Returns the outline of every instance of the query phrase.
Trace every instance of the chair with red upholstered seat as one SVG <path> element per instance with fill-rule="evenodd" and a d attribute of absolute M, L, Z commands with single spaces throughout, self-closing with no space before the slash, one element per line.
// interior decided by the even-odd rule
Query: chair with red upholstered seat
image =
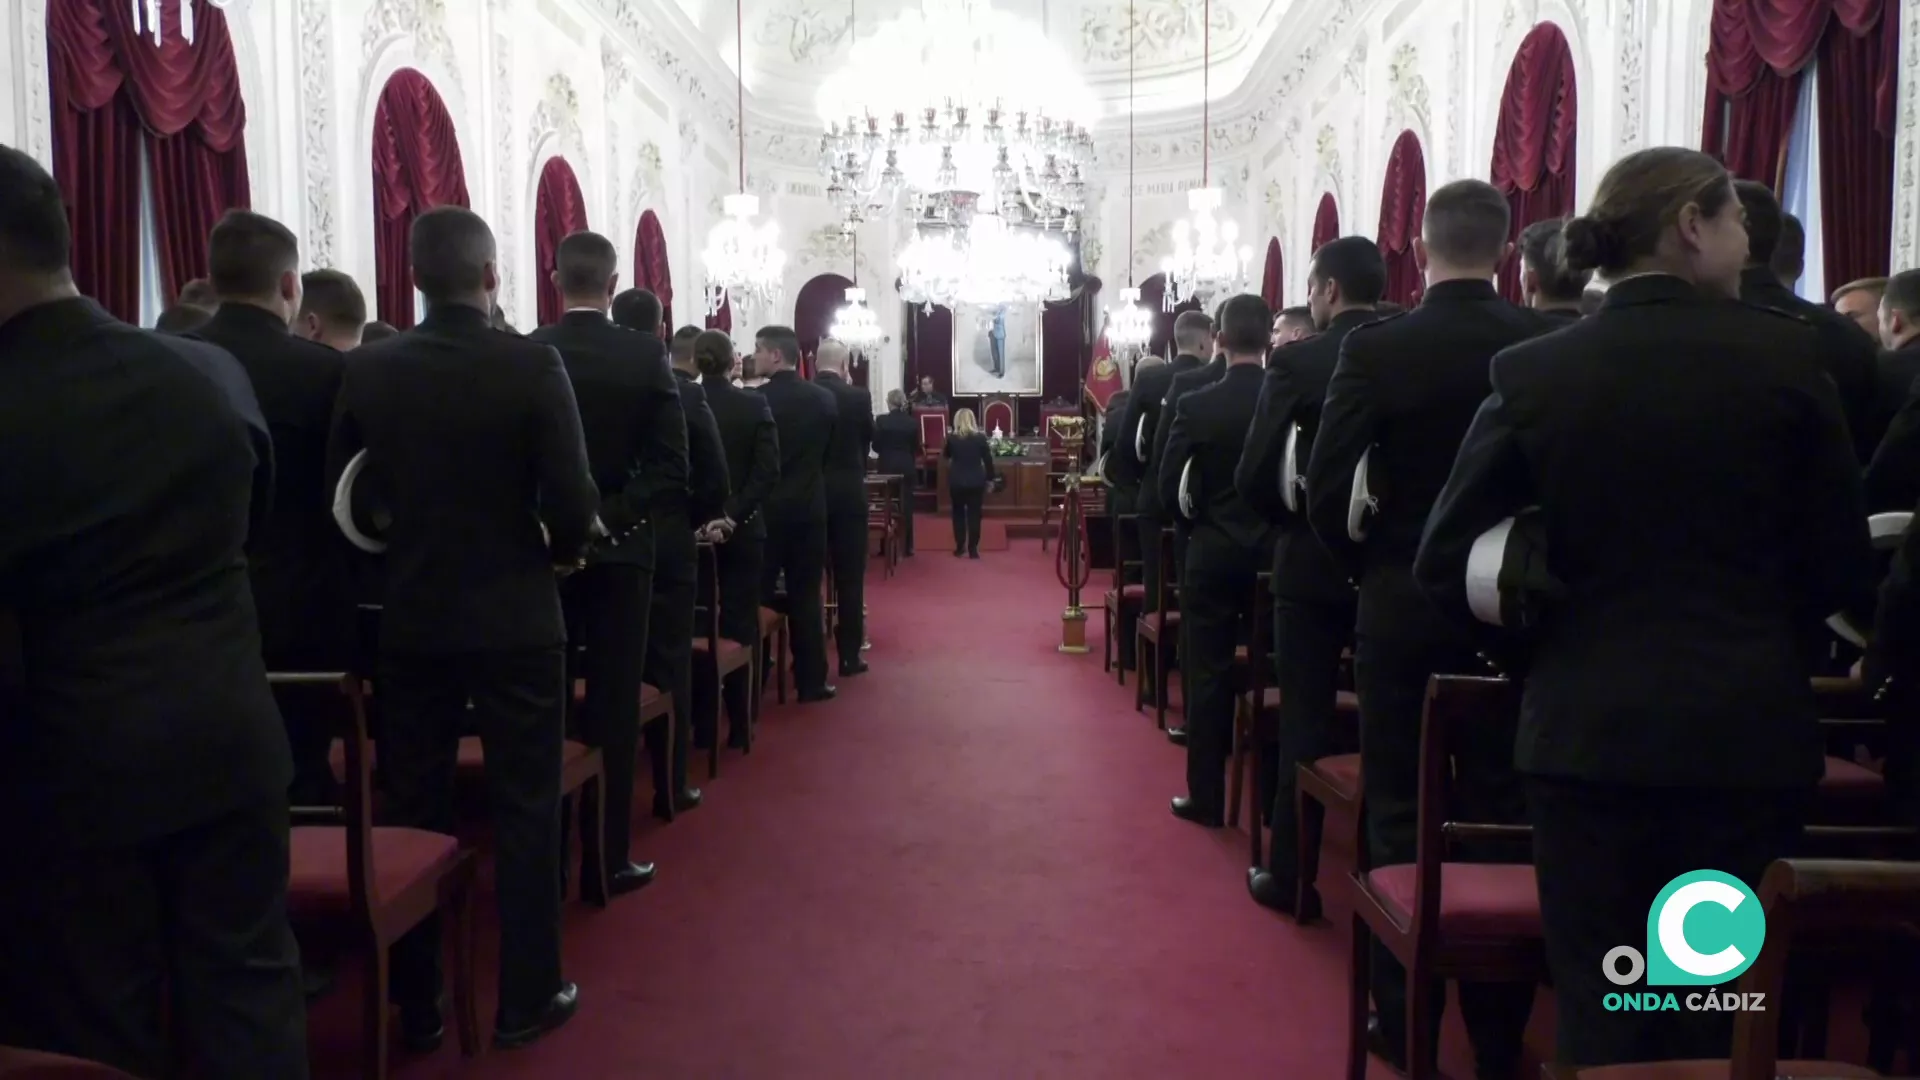
<path fill-rule="evenodd" d="M 1156 725 L 1165 730 L 1169 698 L 1167 686 L 1169 655 L 1177 648 L 1180 614 L 1177 608 L 1178 571 L 1173 556 L 1173 531 L 1170 526 L 1160 529 L 1158 550 L 1147 556 L 1157 559 L 1161 589 L 1153 609 L 1142 613 L 1137 623 L 1135 655 L 1140 666 L 1136 687 L 1136 712 L 1143 708 L 1149 688 L 1154 697 Z M 1147 676 L 1151 663 L 1151 679 Z"/>
<path fill-rule="evenodd" d="M 335 811 L 299 810 L 296 822 L 324 817 L 334 823 L 323 825 L 298 824 L 291 830 L 288 912 L 296 927 L 347 932 L 365 955 L 368 984 L 363 996 L 363 1076 L 383 1080 L 388 1074 L 388 951 L 392 944 L 435 912 L 451 916 L 453 964 L 450 978 L 456 1034 L 463 1053 L 470 1056 L 479 1051 L 479 1032 L 474 993 L 474 936 L 473 893 L 476 859 L 451 836 L 419 829 L 372 825 L 372 747 L 367 730 L 365 689 L 359 678 L 336 673 L 296 674 L 269 674 L 276 696 L 329 695 L 336 698 L 345 764 L 341 807 Z"/>
<path fill-rule="evenodd" d="M 11 1047 L 0 1047 L 0 1078 L 7 1080 L 137 1080 L 132 1075 L 107 1065 L 62 1055 Z"/>
<path fill-rule="evenodd" d="M 720 758 L 720 721 L 722 690 L 725 679 L 734 672 L 751 669 L 755 656 L 754 647 L 724 638 L 719 631 L 720 597 L 717 566 L 717 551 L 712 543 L 698 545 L 696 595 L 692 661 L 694 678 L 708 693 L 695 693 L 696 701 L 710 712 L 709 778 L 717 777 Z M 734 718 L 734 722 L 745 725 L 742 737 L 744 747 L 751 747 L 752 716 Z M 707 717 L 695 716 L 694 724 L 700 725 Z"/>
<path fill-rule="evenodd" d="M 1294 909 L 1297 922 L 1305 923 L 1314 919 L 1318 905 L 1308 900 L 1315 886 L 1326 817 L 1330 815 L 1340 822 L 1358 822 L 1365 788 L 1359 753 L 1326 756 L 1296 765 L 1295 797 L 1297 833 L 1295 856 L 1295 879 L 1297 883 Z M 1351 718 L 1357 726 L 1358 698 L 1351 690 L 1336 693 L 1336 711 L 1339 718 Z"/>
<path fill-rule="evenodd" d="M 1136 640 L 1120 640 L 1115 636 L 1130 616 L 1137 620 L 1144 605 L 1144 560 L 1124 558 L 1124 538 L 1138 537 L 1138 514 L 1121 514 L 1113 517 L 1115 562 L 1112 582 L 1103 599 L 1105 638 L 1103 650 L 1103 670 L 1116 670 L 1118 684 L 1124 686 L 1126 668 L 1137 655 Z"/>
<path fill-rule="evenodd" d="M 1470 726 L 1505 729 L 1509 745 L 1519 709 L 1519 691 L 1502 679 L 1436 675 L 1429 681 L 1421 737 L 1416 860 L 1411 864 L 1371 867 L 1363 827 L 1356 830 L 1353 931 L 1349 975 L 1348 1080 L 1365 1080 L 1372 940 L 1377 940 L 1406 967 L 1406 1058 L 1410 1080 L 1429 1080 L 1439 1075 L 1434 1057 L 1438 1019 L 1445 997 L 1433 994 L 1438 980 L 1539 983 L 1547 976 L 1537 882 L 1531 865 L 1448 860 L 1450 843 L 1457 840 L 1523 839 L 1531 833 L 1527 826 L 1448 820 L 1454 803 L 1455 765 L 1472 766 L 1462 752 Z"/>
<path fill-rule="evenodd" d="M 1767 1004 L 1781 1001 L 1796 934 L 1809 931 L 1864 936 L 1908 926 L 1920 920 L 1920 864 L 1868 861 L 1778 860 L 1767 871 L 1757 893 L 1766 915 L 1766 939 L 1759 956 L 1740 978 L 1735 993 L 1764 994 Z M 1736 1012 L 1730 1058 L 1722 1060 L 1648 1063 L 1582 1068 L 1550 1066 L 1543 1071 L 1548 1080 L 1848 1080 L 1881 1075 L 1869 1068 L 1836 1062 L 1777 1060 L 1783 1009 L 1768 1006 L 1765 1010 Z"/>

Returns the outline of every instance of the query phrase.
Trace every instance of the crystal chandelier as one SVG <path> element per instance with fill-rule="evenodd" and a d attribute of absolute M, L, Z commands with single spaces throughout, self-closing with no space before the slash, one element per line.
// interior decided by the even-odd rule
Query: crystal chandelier
<path fill-rule="evenodd" d="M 1121 290 L 1121 303 L 1118 309 L 1107 309 L 1106 335 L 1110 347 L 1117 350 L 1143 350 L 1151 340 L 1153 326 L 1151 313 L 1140 303 L 1140 289 L 1131 286 Z"/>
<path fill-rule="evenodd" d="M 1060 299 L 1068 295 L 1068 272 L 1072 257 L 1064 241 L 1056 235 L 1033 230 L 1011 228 L 997 215 L 981 213 L 972 216 L 967 228 L 921 228 L 899 256 L 900 295 L 907 303 L 953 308 L 960 305 L 987 307 L 1005 304 Z"/>
<path fill-rule="evenodd" d="M 164 44 L 163 11 L 167 0 L 130 0 L 135 33 L 150 32 L 156 48 Z M 179 29 L 182 37 L 189 45 L 195 42 L 194 0 L 175 0 L 179 14 Z M 207 0 L 213 7 L 224 10 L 232 4 L 234 0 Z"/>
<path fill-rule="evenodd" d="M 988 0 L 923 0 L 920 10 L 907 12 L 852 47 L 848 64 L 824 83 L 816 101 L 824 127 L 820 163 L 829 197 L 849 225 L 890 212 L 907 192 L 917 201 L 943 192 L 966 192 L 1013 220 L 1067 230 L 1086 199 L 1083 174 L 1091 165 L 1092 140 L 1088 125 L 1098 116 L 1097 102 L 1072 73 L 1075 67 L 1036 25 L 991 9 Z"/>
<path fill-rule="evenodd" d="M 730 296 L 737 306 L 748 300 L 763 307 L 771 307 L 779 295 L 783 283 L 786 257 L 778 242 L 778 225 L 770 220 L 760 224 L 755 221 L 759 211 L 759 198 L 746 192 L 746 156 L 743 59 L 744 18 L 737 5 L 736 68 L 737 83 L 739 192 L 723 198 L 724 219 L 711 229 L 703 256 L 706 273 L 707 314 L 712 317 L 728 306 Z"/>
<path fill-rule="evenodd" d="M 845 292 L 846 305 L 839 309 L 829 332 L 830 337 L 847 345 L 856 352 L 866 352 L 879 345 L 883 336 L 877 316 L 866 304 L 865 289 L 850 286 Z"/>
<path fill-rule="evenodd" d="M 1243 288 L 1250 249 L 1236 246 L 1239 225 L 1231 220 L 1221 221 L 1215 217 L 1222 203 L 1222 190 L 1208 186 L 1210 159 L 1210 2 L 1203 3 L 1203 151 L 1202 188 L 1188 192 L 1191 219 L 1175 222 L 1173 229 L 1174 252 L 1161 263 L 1167 280 L 1163 304 L 1168 311 L 1187 301 L 1205 302 L 1223 292 Z"/>

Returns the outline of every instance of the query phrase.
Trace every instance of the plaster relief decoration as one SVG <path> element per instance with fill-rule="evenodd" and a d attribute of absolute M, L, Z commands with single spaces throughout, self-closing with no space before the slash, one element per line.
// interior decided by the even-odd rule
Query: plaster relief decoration
<path fill-rule="evenodd" d="M 1368 54 L 1366 39 L 1363 35 L 1354 45 L 1346 60 L 1342 70 L 1342 79 L 1354 92 L 1363 91 L 1366 86 L 1366 63 Z"/>
<path fill-rule="evenodd" d="M 1465 19 L 1454 22 L 1450 45 L 1448 99 L 1449 105 L 1445 111 L 1448 161 L 1448 174 L 1454 176 L 1463 175 L 1463 148 L 1458 129 L 1458 117 L 1463 107 L 1462 99 L 1467 80 L 1465 41 Z"/>
<path fill-rule="evenodd" d="M 1497 40 L 1499 44 L 1498 56 L 1509 57 L 1518 47 L 1519 40 L 1530 31 L 1538 20 L 1539 0 L 1506 0 Z"/>
<path fill-rule="evenodd" d="M 711 119 L 729 133 L 734 133 L 738 120 L 731 95 L 724 98 L 717 95 L 693 68 L 683 61 L 668 37 L 642 18 L 642 6 L 651 6 L 647 0 L 598 0 L 599 7 L 625 32 L 641 54 L 678 89 L 695 114 Z"/>
<path fill-rule="evenodd" d="M 790 129 L 767 126 L 765 130 L 758 130 L 762 125 L 756 124 L 756 132 L 752 138 L 754 156 L 793 166 L 812 169 L 818 165 L 821 154 L 820 134 Z"/>
<path fill-rule="evenodd" d="M 1395 51 L 1388 64 L 1388 78 L 1390 93 L 1382 141 L 1390 144 L 1392 134 L 1401 129 L 1412 129 L 1430 144 L 1431 112 L 1428 89 L 1419 69 L 1419 56 L 1413 42 L 1404 42 Z"/>
<path fill-rule="evenodd" d="M 1269 100 L 1269 108 L 1276 109 L 1284 106 L 1304 81 L 1314 66 L 1342 40 L 1354 23 L 1360 0 L 1340 0 L 1339 5 L 1320 23 L 1314 36 L 1300 48 L 1291 61 L 1283 63 L 1284 74 Z"/>
<path fill-rule="evenodd" d="M 516 251 L 515 224 L 514 176 L 516 172 L 513 133 L 511 42 L 505 34 L 496 34 L 493 39 L 492 64 L 497 199 L 500 214 L 493 224 L 497 234 L 499 251 L 508 254 L 497 260 L 500 289 L 498 301 L 504 311 L 514 312 L 516 299 L 514 270 L 515 260 L 510 254 Z"/>
<path fill-rule="evenodd" d="M 1144 232 L 1135 244 L 1131 259 L 1130 275 L 1139 280 L 1159 272 L 1159 267 L 1153 253 L 1172 247 L 1172 221 L 1164 221 Z"/>
<path fill-rule="evenodd" d="M 411 36 L 420 55 L 436 62 L 445 72 L 463 101 L 466 95 L 454 49 L 446 28 L 446 0 L 377 0 L 366 17 L 362 37 L 364 57 L 374 57 L 382 44 L 395 37 Z"/>
<path fill-rule="evenodd" d="M 1337 204 L 1344 205 L 1344 189 L 1337 132 L 1332 125 L 1322 126 L 1318 135 L 1316 147 L 1319 169 L 1327 178 Z"/>
<path fill-rule="evenodd" d="M 1203 0 L 1138 0 L 1132 5 L 1121 3 L 1083 8 L 1081 32 L 1083 60 L 1093 62 L 1124 62 L 1129 56 L 1128 19 L 1131 10 L 1135 60 L 1150 63 L 1200 58 L 1207 28 L 1215 38 L 1229 39 L 1240 34 L 1241 22 L 1233 10 L 1224 4 L 1216 5 L 1208 18 Z M 1203 27 L 1203 18 L 1210 22 L 1210 27 Z"/>
<path fill-rule="evenodd" d="M 1194 124 L 1161 132 L 1137 133 L 1133 147 L 1134 163 L 1141 168 L 1167 167 L 1197 160 L 1202 153 L 1202 139 Z M 1224 154 L 1246 151 L 1258 140 L 1270 111 L 1265 108 L 1212 126 L 1212 147 Z M 1127 167 L 1128 156 L 1126 142 L 1108 139 L 1095 142 L 1093 161 L 1097 169 L 1122 171 Z"/>
<path fill-rule="evenodd" d="M 628 199 L 628 216 L 636 218 L 649 200 L 664 197 L 664 173 L 662 153 L 657 143 L 649 140 L 642 143 L 639 149 L 630 184 Z"/>
<path fill-rule="evenodd" d="M 1899 117 L 1896 135 L 1896 151 L 1898 162 L 1894 182 L 1894 201 L 1896 220 L 1891 263 L 1895 266 L 1913 266 L 1920 258 L 1920 237 L 1916 237 L 1916 205 L 1920 203 L 1920 149 L 1916 149 L 1916 140 L 1920 140 L 1920 107 L 1915 106 L 1920 94 L 1907 92 L 1899 94 Z M 1920 70 L 1920 4 L 1910 0 L 1902 0 L 1899 70 L 1905 72 Z"/>
<path fill-rule="evenodd" d="M 854 257 L 854 246 L 850 238 L 836 222 L 815 228 L 806 235 L 795 255 L 794 268 L 802 273 L 799 279 L 803 281 L 820 272 L 844 272 L 848 266 L 854 266 L 854 272 L 846 276 L 857 278 L 866 277 L 871 268 L 867 250 L 859 250 L 857 262 Z"/>
<path fill-rule="evenodd" d="M 1639 148 L 1642 140 L 1642 97 L 1644 76 L 1643 49 L 1637 0 L 1620 0 L 1618 9 L 1620 48 L 1618 77 L 1620 84 L 1620 123 L 1617 148 L 1622 152 Z"/>
<path fill-rule="evenodd" d="M 609 103 L 615 102 L 630 87 L 634 86 L 636 81 L 635 73 L 625 54 L 615 46 L 611 39 L 603 37 L 601 41 L 601 59 L 606 97 Z"/>
<path fill-rule="evenodd" d="M 557 138 L 570 149 L 581 149 L 582 138 L 579 120 L 579 98 L 570 78 L 564 74 L 553 74 L 547 81 L 542 99 L 536 106 L 529 124 L 527 151 L 530 157 L 547 138 Z"/>
<path fill-rule="evenodd" d="M 852 28 L 852 13 L 845 3 L 831 3 L 831 10 L 822 10 L 829 5 L 816 0 L 789 0 L 761 17 L 754 40 L 758 46 L 783 51 L 794 63 L 817 66 L 831 59 Z"/>
<path fill-rule="evenodd" d="M 24 39 L 21 55 L 25 63 L 24 79 L 28 98 L 27 121 L 27 152 L 38 161 L 52 167 L 51 109 L 48 100 L 49 86 L 46 0 L 26 0 L 19 15 L 21 35 Z"/>
<path fill-rule="evenodd" d="M 300 82 L 302 159 L 305 182 L 305 255 L 312 266 L 325 268 L 334 266 L 336 236 L 335 193 L 337 186 L 333 173 L 333 59 L 331 13 L 332 0 L 300 0 L 301 59 Z"/>

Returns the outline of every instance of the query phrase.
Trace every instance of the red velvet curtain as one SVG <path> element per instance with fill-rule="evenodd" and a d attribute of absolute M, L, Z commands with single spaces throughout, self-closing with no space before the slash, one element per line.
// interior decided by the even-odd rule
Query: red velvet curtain
<path fill-rule="evenodd" d="M 411 225 L 419 214 L 441 205 L 470 206 L 463 164 L 453 120 L 428 78 L 415 69 L 400 69 L 389 78 L 376 105 L 371 156 L 375 217 L 376 306 L 379 319 L 403 330 L 415 325 L 415 296 L 409 250 Z"/>
<path fill-rule="evenodd" d="M 547 161 L 542 170 L 536 190 L 534 242 L 538 275 L 538 323 L 543 326 L 556 323 L 564 312 L 564 300 L 551 275 L 555 269 L 558 246 L 564 237 L 589 228 L 584 199 L 573 170 L 563 157 L 555 156 Z"/>
<path fill-rule="evenodd" d="M 1337 206 L 1332 193 L 1324 193 L 1316 211 L 1311 235 L 1310 252 L 1316 252 L 1321 246 L 1340 236 L 1340 226 Z"/>
<path fill-rule="evenodd" d="M 722 305 L 718 313 L 707 315 L 705 321 L 705 328 L 731 333 L 733 329 L 733 316 L 730 297 L 723 298 Z"/>
<path fill-rule="evenodd" d="M 1271 311 L 1277 312 L 1282 306 L 1284 286 L 1282 250 L 1278 239 L 1270 237 L 1265 256 L 1260 295 Z"/>
<path fill-rule="evenodd" d="M 917 389 L 919 378 L 930 378 L 936 391 L 951 402 L 953 398 L 952 366 L 954 334 L 953 315 L 950 309 L 935 305 L 930 312 L 922 304 L 906 304 L 909 332 L 905 353 L 907 385 Z"/>
<path fill-rule="evenodd" d="M 1538 23 L 1521 43 L 1510 67 L 1502 97 L 1491 163 L 1491 182 L 1507 196 L 1510 210 L 1510 240 L 1517 242 L 1520 232 L 1533 222 L 1563 217 L 1574 212 L 1574 174 L 1576 161 L 1577 95 L 1575 67 L 1565 35 L 1555 23 Z M 1501 293 L 1515 303 L 1522 299 L 1518 259 L 1508 258 L 1499 269 L 1498 282 Z"/>
<path fill-rule="evenodd" d="M 673 295 L 667 246 L 659 219 L 651 209 L 642 213 L 637 229 L 634 258 L 634 286 L 653 292 L 660 299 L 663 311 L 662 326 L 671 330 L 676 329 L 672 313 L 672 301 Z"/>
<path fill-rule="evenodd" d="M 799 340 L 803 356 L 802 375 L 810 378 L 814 372 L 813 360 L 820 342 L 827 337 L 838 309 L 845 303 L 845 291 L 853 283 L 841 275 L 829 273 L 815 276 L 804 284 L 796 296 L 792 325 Z"/>
<path fill-rule="evenodd" d="M 1830 30 L 1819 44 L 1816 116 L 1819 125 L 1824 277 L 1830 286 L 1889 273 L 1893 184 L 1893 98 L 1897 81 L 1899 4 L 1882 2 L 1878 25 L 1849 20 L 1849 7 L 1855 19 L 1869 18 L 1868 3 L 1835 0 L 1836 30 Z M 1862 121 L 1868 115 L 1875 118 L 1871 126 Z"/>
<path fill-rule="evenodd" d="M 163 8 L 160 44 L 135 26 L 132 6 L 117 0 L 61 0 L 48 7 L 49 77 L 53 98 L 54 172 L 65 196 L 74 237 L 74 271 L 80 288 L 122 319 L 138 318 L 140 283 L 139 157 L 142 140 L 148 157 L 163 294 L 170 298 L 189 280 L 206 272 L 206 234 L 226 209 L 251 205 L 244 144 L 246 116 L 225 15 L 205 0 L 192 0 L 196 32 L 191 45 L 180 34 L 180 9 L 171 3 Z"/>
<path fill-rule="evenodd" d="M 1402 132 L 1392 147 L 1383 184 L 1377 243 L 1383 257 L 1387 284 L 1385 300 L 1408 307 L 1416 306 L 1424 290 L 1424 279 L 1415 257 L 1413 242 L 1421 233 L 1427 196 L 1427 183 L 1423 152 L 1417 136 L 1409 130 Z"/>

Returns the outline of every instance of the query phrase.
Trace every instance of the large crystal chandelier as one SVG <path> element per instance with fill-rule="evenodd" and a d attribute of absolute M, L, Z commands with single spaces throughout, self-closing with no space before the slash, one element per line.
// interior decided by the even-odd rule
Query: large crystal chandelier
<path fill-rule="evenodd" d="M 1129 286 L 1121 291 L 1121 303 L 1118 310 L 1109 309 L 1106 313 L 1106 336 L 1109 348 L 1118 351 L 1144 350 L 1151 340 L 1153 326 L 1151 313 L 1140 303 L 1140 290 L 1133 286 L 1133 233 L 1135 186 L 1134 181 L 1134 45 L 1138 35 L 1130 34 L 1128 52 L 1128 196 L 1127 213 L 1128 235 L 1127 253 Z M 1128 26 L 1135 26 L 1133 4 L 1128 4 Z"/>
<path fill-rule="evenodd" d="M 1091 124 L 1098 114 L 1097 102 L 1073 74 L 1074 66 L 1036 25 L 991 9 L 988 0 L 922 0 L 922 4 L 852 46 L 848 64 L 825 81 L 816 100 L 824 127 L 820 163 L 829 197 L 850 225 L 891 211 L 908 192 L 919 220 L 922 202 L 950 192 L 965 192 L 1013 222 L 1069 230 L 1087 195 L 1082 173 L 1091 166 Z"/>
<path fill-rule="evenodd" d="M 736 308 L 748 300 L 762 307 L 771 307 L 781 292 L 787 255 L 779 246 L 777 222 L 755 222 L 759 209 L 758 197 L 746 192 L 746 155 L 743 58 L 744 18 L 738 2 L 736 6 L 736 60 L 739 191 L 723 199 L 724 218 L 711 229 L 703 256 L 706 273 L 707 315 L 716 315 L 733 300 Z"/>
<path fill-rule="evenodd" d="M 965 228 L 922 228 L 899 255 L 900 295 L 907 303 L 953 308 L 960 305 L 989 307 L 1003 304 L 1061 299 L 1068 295 L 1068 272 L 1072 256 L 1060 236 L 1035 230 L 1011 228 L 998 214 L 976 213 Z"/>
<path fill-rule="evenodd" d="M 1163 305 L 1169 310 L 1190 300 L 1204 303 L 1221 293 L 1243 288 L 1250 249 L 1237 245 L 1238 227 L 1233 220 L 1220 221 L 1216 215 L 1222 203 L 1222 190 L 1208 186 L 1210 159 L 1210 1 L 1203 3 L 1203 157 L 1202 188 L 1188 192 L 1191 219 L 1175 222 L 1173 229 L 1174 252 L 1161 263 L 1167 279 Z"/>
<path fill-rule="evenodd" d="M 163 13 L 167 0 L 130 0 L 135 33 L 150 32 L 156 47 L 164 45 Z M 190 45 L 195 39 L 194 0 L 175 0 L 178 11 L 178 23 L 181 36 Z M 224 10 L 232 4 L 233 0 L 207 0 L 213 7 Z"/>
<path fill-rule="evenodd" d="M 846 305 L 839 309 L 829 332 L 829 336 L 844 343 L 857 352 L 866 352 L 879 345 L 884 337 L 877 316 L 867 305 L 865 290 L 857 287 L 850 287 L 845 290 Z"/>

